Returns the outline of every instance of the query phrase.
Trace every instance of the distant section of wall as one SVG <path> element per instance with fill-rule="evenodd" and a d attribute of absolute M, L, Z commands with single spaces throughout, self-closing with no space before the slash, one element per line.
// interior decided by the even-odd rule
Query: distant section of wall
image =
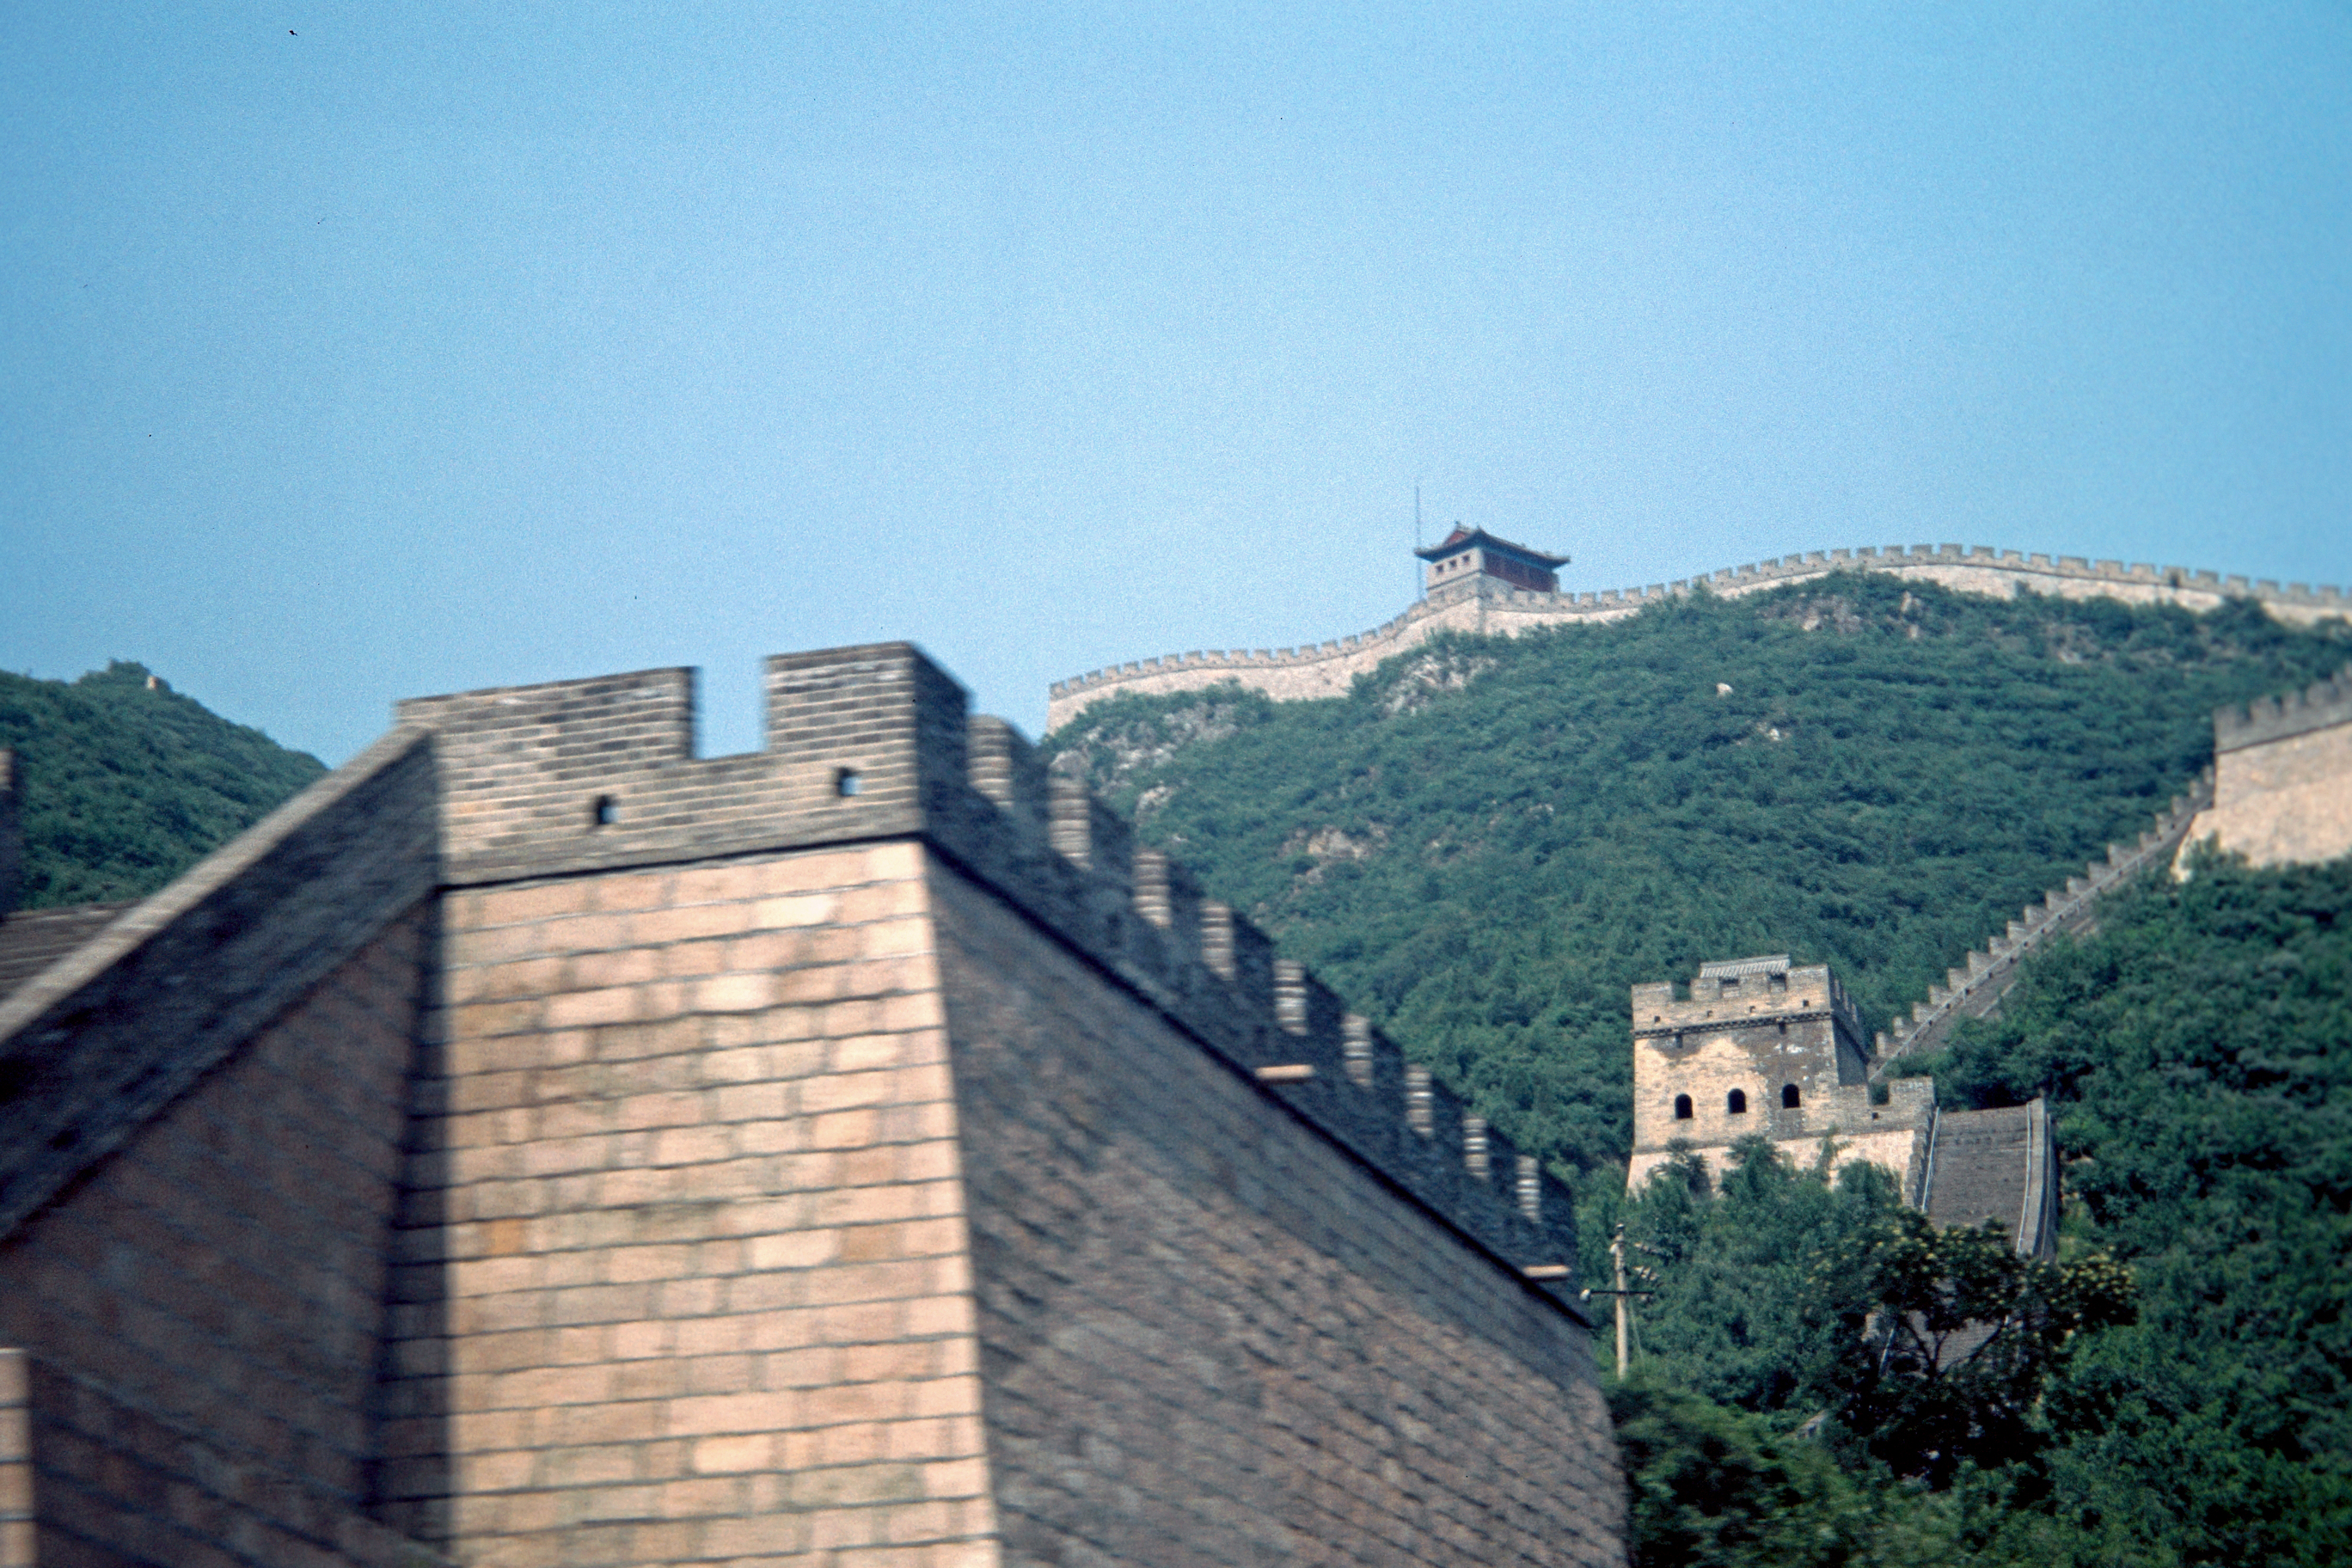
<path fill-rule="evenodd" d="M 1938 1226 L 1975 1227 L 1990 1221 L 2000 1226 L 2019 1255 L 2047 1259 L 2055 1258 L 2061 1203 L 2054 1131 L 2044 1100 L 2038 1097 L 2025 1105 L 1971 1111 L 1943 1111 L 1936 1119 L 1928 1185 L 1918 1204 Z"/>
<path fill-rule="evenodd" d="M 2186 841 L 2194 818 L 2213 801 L 2214 774 L 2210 767 L 2168 805 L 2134 843 L 2109 845 L 2106 855 L 2007 922 L 2005 931 L 1966 954 L 1961 963 L 1948 970 L 1944 981 L 1876 1037 L 1872 1074 L 1882 1078 L 1896 1060 L 1938 1048 L 1960 1019 L 1998 1017 L 2001 1001 L 2021 977 L 2023 960 L 2054 935 L 2075 935 L 2092 928 L 2098 900 L 2144 870 L 2174 856 Z"/>
<path fill-rule="evenodd" d="M 1922 1191 L 1934 1102 L 1928 1081 L 1897 1085 L 1885 1104 L 1874 1104 L 1864 1079 L 1870 1063 L 1859 1016 L 1827 965 L 1791 966 L 1785 956 L 1706 963 L 1679 1000 L 1673 983 L 1639 984 L 1632 988 L 1635 1136 L 1627 1179 L 1636 1191 L 1660 1168 L 1687 1151 L 1720 1178 L 1735 1142 L 1746 1136 L 1763 1136 L 1801 1166 L 1811 1166 L 1829 1139 L 1833 1168 L 1860 1158 L 1894 1173 L 1907 1201 Z"/>
<path fill-rule="evenodd" d="M 2224 852 L 2241 854 L 2255 866 L 2317 863 L 2352 853 L 2352 667 L 2301 691 L 2256 702 L 2245 709 L 2225 708 L 2215 711 L 2216 773 L 2212 802 L 2186 830 L 2189 846 L 2213 837 Z"/>
<path fill-rule="evenodd" d="M 1690 592 L 1699 583 L 1718 595 L 1733 596 L 1853 571 L 1879 572 L 1980 595 L 2009 598 L 2021 590 L 2071 599 L 2109 599 L 2136 604 L 2173 604 L 2205 611 L 2233 598 L 2252 599 L 2281 621 L 2299 625 L 2352 616 L 2352 597 L 2339 587 L 2279 584 L 2183 568 L 2023 553 L 1984 547 L 1920 545 L 1808 552 L 1717 571 L 1700 578 L 1600 593 L 1538 593 L 1515 589 L 1480 574 L 1437 591 L 1373 631 L 1310 647 L 1172 655 L 1100 669 L 1051 686 L 1047 728 L 1058 729 L 1096 701 L 1123 692 L 1157 696 L 1234 681 L 1283 701 L 1343 696 L 1357 677 L 1442 631 L 1509 635 L 1538 626 L 1601 623 L 1623 618 L 1655 600 Z"/>

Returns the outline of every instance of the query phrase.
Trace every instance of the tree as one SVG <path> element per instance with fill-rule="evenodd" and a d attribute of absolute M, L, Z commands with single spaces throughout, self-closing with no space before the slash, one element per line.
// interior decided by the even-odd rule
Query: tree
<path fill-rule="evenodd" d="M 2129 1271 L 2103 1252 L 2070 1264 L 2019 1258 L 2000 1226 L 1939 1228 L 1916 1209 L 1888 1211 L 1848 1245 L 1828 1254 L 1813 1274 L 1811 1317 L 1834 1330 L 1815 1342 L 1829 1346 L 1807 1382 L 1828 1399 L 1832 1421 L 1901 1476 L 1924 1478 L 1934 1489 L 1947 1489 L 1965 1461 L 1990 1469 L 2035 1453 L 2046 1439 L 2033 1416 L 2044 1387 L 2066 1364 L 2077 1332 L 2136 1321 L 2137 1292 Z"/>

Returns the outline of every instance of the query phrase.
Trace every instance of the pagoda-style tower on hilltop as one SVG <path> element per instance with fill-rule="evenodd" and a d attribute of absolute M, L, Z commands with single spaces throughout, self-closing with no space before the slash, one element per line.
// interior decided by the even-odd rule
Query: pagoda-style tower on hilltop
<path fill-rule="evenodd" d="M 1436 545 L 1414 552 L 1427 563 L 1426 586 L 1432 594 L 1458 583 L 1490 576 L 1518 589 L 1547 593 L 1558 593 L 1556 569 L 1570 561 L 1567 555 L 1555 556 L 1493 536 L 1481 530 L 1465 530 L 1457 522 L 1449 535 Z"/>

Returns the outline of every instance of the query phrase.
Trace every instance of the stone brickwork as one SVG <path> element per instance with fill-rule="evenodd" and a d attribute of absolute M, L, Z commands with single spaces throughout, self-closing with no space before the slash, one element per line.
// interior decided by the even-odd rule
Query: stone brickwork
<path fill-rule="evenodd" d="M 2352 852 L 2352 667 L 2301 691 L 2215 712 L 2216 773 L 2210 804 L 2185 830 L 2185 847 L 2214 838 L 2223 852 L 2243 855 L 2252 866 L 2321 863 Z"/>
<path fill-rule="evenodd" d="M 1627 1181 L 1636 1190 L 1677 1157 L 1693 1157 L 1719 1180 L 1739 1141 L 1759 1135 L 1802 1169 L 1827 1155 L 1832 1172 L 1856 1162 L 1876 1165 L 1893 1178 L 1902 1199 L 1943 1225 L 1974 1225 L 1990 1216 L 2003 1222 L 2021 1256 L 2054 1257 L 2059 1207 L 2054 1138 L 2044 1104 L 1974 1111 L 1941 1110 L 1930 1078 L 1869 1080 L 1885 1067 L 1864 1046 L 1861 1021 L 1827 965 L 1792 966 L 1785 955 L 1704 963 L 1684 995 L 1670 983 L 1632 987 L 1636 1137 Z"/>
<path fill-rule="evenodd" d="M 376 1439 L 374 1403 L 389 1238 L 403 1161 L 408 1085 L 430 921 L 417 910 L 397 920 L 243 1047 L 0 1241 L 0 1345 L 12 1347 L 29 1425 L 19 1442 L 39 1504 L 37 1562 L 310 1564 L 340 1552 L 352 1562 L 421 1562 L 363 1517 Z"/>
<path fill-rule="evenodd" d="M 2139 605 L 2175 604 L 2201 612 L 2232 599 L 2252 599 L 2279 620 L 2298 626 L 2352 616 L 2352 596 L 2338 587 L 2287 584 L 2176 567 L 2033 554 L 1986 547 L 1918 545 L 1814 552 L 1716 571 L 1698 578 L 1598 593 L 1544 593 L 1515 588 L 1478 573 L 1438 586 L 1402 615 L 1370 632 L 1304 647 L 1187 653 L 1114 666 L 1054 684 L 1049 690 L 1048 729 L 1058 730 L 1089 705 L 1121 692 L 1160 696 L 1233 681 L 1285 701 L 1344 696 L 1356 678 L 1444 630 L 1472 635 L 1514 635 L 1535 626 L 1604 623 L 1631 616 L 1649 603 L 1690 592 L 1700 584 L 1717 595 L 1735 596 L 1853 571 L 1876 572 L 2000 598 L 2024 591 L 2069 599 L 2110 599 Z"/>
<path fill-rule="evenodd" d="M 696 759 L 688 673 L 660 671 L 404 703 L 399 729 L 170 888 L 27 966 L 0 1000 L 0 1549 L 42 1563 L 763 1564 L 935 1568 L 1111 1552 L 1142 1562 L 1331 1559 L 1622 1563 L 1623 1500 L 1569 1268 L 1576 1250 L 1570 1195 L 1272 945 L 992 720 L 966 721 L 961 689 L 908 646 L 880 645 L 770 661 L 770 748 L 753 757 Z"/>
<path fill-rule="evenodd" d="M 411 1194 L 386 1516 L 465 1561 L 514 1565 L 812 1560 L 860 1552 L 933 1565 L 993 1560 L 953 1109 L 918 845 L 902 843 L 457 892 L 446 902 L 446 968 L 425 1149 L 436 1179 Z"/>
<path fill-rule="evenodd" d="M 17 1467 L 0 1458 L 0 1565 L 11 1568 L 97 1568 L 163 1563 L 179 1568 L 226 1568 L 248 1563 L 305 1568 L 344 1563 L 359 1568 L 448 1568 L 446 1560 L 314 1490 L 297 1485 L 198 1431 L 159 1418 L 99 1384 L 16 1351 L 0 1352 L 0 1453 L 10 1441 L 5 1384 L 20 1377 L 24 1402 L 16 1411 L 26 1460 Z M 23 1484 L 21 1515 L 12 1557 L 8 1493 L 12 1468 Z"/>
<path fill-rule="evenodd" d="M 1622 1506 L 1584 1327 L 1486 1259 L 1436 1215 L 1392 1201 L 1378 1174 L 1286 1116 L 1135 998 L 1102 984 L 1080 955 L 1044 943 L 1018 913 L 946 867 L 930 878 L 961 1125 L 991 1451 L 1006 1556 L 1016 1562 L 1591 1563 L 1622 1561 Z"/>
<path fill-rule="evenodd" d="M 32 1458 L 32 1418 L 29 1357 L 20 1349 L 0 1349 L 0 1568 L 37 1568 L 37 1520 Z"/>
<path fill-rule="evenodd" d="M 1925 1079 L 1892 1084 L 1885 1104 L 1873 1104 L 1867 1083 L 1871 1061 L 1859 1015 L 1827 965 L 1792 966 L 1785 955 L 1706 963 L 1680 997 L 1672 983 L 1635 985 L 1632 991 L 1635 1126 L 1628 1184 L 1635 1188 L 1685 1147 L 1719 1174 L 1731 1145 L 1742 1137 L 1764 1135 L 1802 1166 L 1817 1159 L 1823 1137 L 1834 1139 L 1833 1164 L 1862 1159 L 1890 1169 L 1910 1198 L 1923 1191 L 1933 1089 Z"/>
<path fill-rule="evenodd" d="M 431 760 L 422 735 L 398 730 L 301 794 L 162 890 L 110 921 L 98 935 L 0 998 L 0 1081 L 7 1085 L 7 1114 L 0 1117 L 0 1237 L 124 1142 L 433 889 L 435 827 Z"/>
<path fill-rule="evenodd" d="M 1246 1175 L 1267 1139 L 1303 1142 L 1355 1205 L 1392 1210 L 1381 1263 L 1425 1282 L 1475 1273 L 1486 1302 L 1412 1330 L 1448 1347 L 1422 1379 L 1429 1408 L 1467 1398 L 1525 1410 L 1550 1434 L 1540 1458 L 1496 1447 L 1491 1473 L 1467 1463 L 1479 1443 L 1466 1432 L 1412 1457 L 1447 1477 L 1456 1514 L 1528 1507 L 1552 1522 L 1539 1561 L 1612 1561 L 1622 1512 L 1565 1267 L 1574 1249 L 1567 1194 L 1403 1064 L 1399 1053 L 1161 858 L 1133 850 L 1115 816 L 1043 770 L 1006 726 L 962 720 L 961 693 L 903 645 L 772 662 L 770 752 L 700 762 L 677 742 L 688 688 L 657 674 L 404 704 L 404 719 L 433 734 L 444 792 L 444 985 L 405 1239 L 384 1517 L 465 1560 L 504 1563 L 782 1560 L 941 1563 L 1025 1555 L 1004 1524 L 1024 1484 L 1013 1477 L 972 1305 L 981 1260 L 965 1239 L 980 1206 L 962 1173 L 1004 1130 L 960 1130 L 958 1091 L 972 1048 L 940 1009 L 938 889 L 986 889 L 1011 943 L 964 991 L 1057 966 L 1094 1021 L 1176 1053 L 1162 1068 L 1226 1104 L 1200 1149 L 1256 1192 L 1289 1169 Z M 1251 1273 L 1339 1277 L 1288 1239 L 1244 1227 L 1218 1240 Z M 1233 1200 L 1199 1167 L 1155 1200 L 1194 1232 Z M 1154 1253 L 1125 1306 L 1137 1331 L 1181 1272 Z M 1147 1540 L 1161 1514 L 1091 1498 L 1091 1524 Z M 1224 1500 L 1226 1525 L 1259 1536 L 1290 1527 Z M 1227 1340 L 1191 1348 L 1187 1369 L 1267 1348 Z M 1310 1341 L 1283 1341 L 1293 1381 L 1312 1382 Z M 1052 1036 L 1029 1042 L 1021 1074 L 1053 1068 Z M 1059 1421 L 1089 1424 L 1091 1405 L 1065 1387 Z M 1032 1236 L 1032 1247 L 1083 1249 L 1078 1230 Z M 1465 1334 L 1528 1335 L 1537 1338 L 1497 1352 Z M 1576 1479 L 1544 1501 L 1524 1477 Z M 1360 1257 L 1354 1289 L 1380 1279 Z"/>

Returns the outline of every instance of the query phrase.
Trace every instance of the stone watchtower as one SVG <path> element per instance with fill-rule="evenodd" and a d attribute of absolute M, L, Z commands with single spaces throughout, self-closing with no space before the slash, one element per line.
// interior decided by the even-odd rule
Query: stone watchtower
<path fill-rule="evenodd" d="M 1482 577 L 1496 579 L 1513 588 L 1550 594 L 1558 592 L 1557 568 L 1569 563 L 1570 557 L 1550 555 L 1491 535 L 1481 530 L 1465 530 L 1459 524 L 1437 545 L 1414 552 L 1427 564 L 1424 585 L 1433 596 L 1459 584 L 1474 583 Z"/>
<path fill-rule="evenodd" d="M 1891 1168 L 1913 1193 L 1925 1152 L 1919 1142 L 1933 1110 L 1929 1080 L 1895 1080 L 1886 1106 L 1870 1105 L 1867 1037 L 1856 1009 L 1827 965 L 1793 966 L 1786 954 L 1704 963 L 1686 989 L 1666 982 L 1632 987 L 1634 1065 L 1634 1147 L 1629 1177 L 1635 1188 L 1681 1144 L 1697 1152 L 1717 1171 L 1732 1143 L 1749 1135 L 1763 1135 L 1803 1161 L 1824 1134 L 1836 1134 L 1842 1158 L 1864 1157 Z"/>

